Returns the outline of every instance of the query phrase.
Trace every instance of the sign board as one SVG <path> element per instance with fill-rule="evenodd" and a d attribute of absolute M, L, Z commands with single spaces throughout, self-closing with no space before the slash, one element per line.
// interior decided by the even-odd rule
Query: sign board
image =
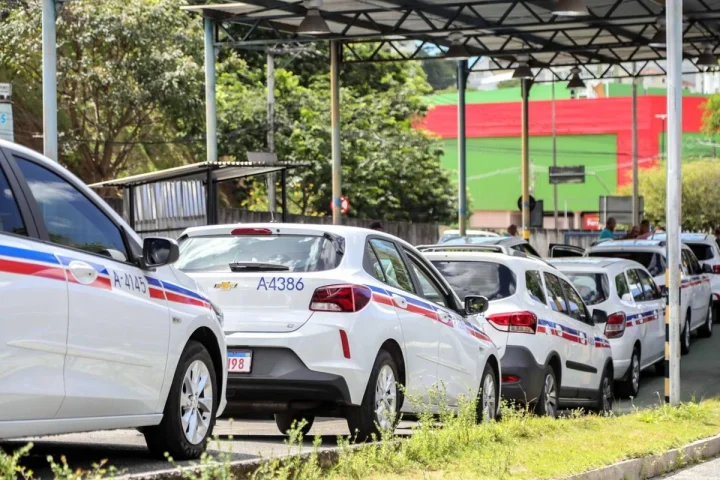
<path fill-rule="evenodd" d="M 551 185 L 562 184 L 578 184 L 585 183 L 585 168 L 584 164 L 579 166 L 549 166 L 549 182 Z"/>
<path fill-rule="evenodd" d="M 0 101 L 6 100 L 7 101 L 11 100 L 12 94 L 12 85 L 7 83 L 0 83 Z"/>
<path fill-rule="evenodd" d="M 12 103 L 0 103 L 0 139 L 6 140 L 14 142 L 14 131 L 12 109 Z"/>
<path fill-rule="evenodd" d="M 278 159 L 276 153 L 264 152 L 247 152 L 247 157 L 249 162 L 255 163 L 266 164 L 270 163 L 271 164 L 277 163 Z"/>
<path fill-rule="evenodd" d="M 533 196 L 529 196 L 529 208 L 531 212 L 533 211 L 536 205 L 536 201 Z M 517 202 L 518 209 L 522 212 L 522 196 L 520 196 Z"/>
<path fill-rule="evenodd" d="M 349 200 L 345 196 L 341 196 L 340 198 L 341 202 L 341 212 L 343 215 L 348 213 L 350 206 Z M 331 211 L 334 210 L 334 205 L 333 207 L 332 199 L 330 205 Z"/>
<path fill-rule="evenodd" d="M 602 229 L 602 225 L 600 221 L 600 214 L 591 213 L 589 214 L 584 214 L 582 218 L 583 218 L 583 229 L 586 230 L 597 231 Z"/>
<path fill-rule="evenodd" d="M 531 210 L 530 219 L 530 228 L 540 228 L 540 229 L 544 227 L 544 204 L 543 200 L 537 200 L 535 203 L 535 207 Z"/>
<path fill-rule="evenodd" d="M 632 216 L 632 196 L 600 196 L 599 201 L 600 222 L 605 223 L 608 218 L 613 217 L 618 224 L 631 225 L 633 221 Z M 639 209 L 640 219 L 642 219 L 644 214 L 644 200 L 642 196 L 639 199 Z"/>

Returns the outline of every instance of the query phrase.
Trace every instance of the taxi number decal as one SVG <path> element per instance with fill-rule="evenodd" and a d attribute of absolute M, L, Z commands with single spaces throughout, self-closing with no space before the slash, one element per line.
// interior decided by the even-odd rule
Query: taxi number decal
<path fill-rule="evenodd" d="M 268 279 L 261 277 L 257 286 L 257 290 L 293 291 L 302 291 L 304 288 L 304 283 L 302 278 L 295 279 L 294 277 L 275 277 Z"/>
<path fill-rule="evenodd" d="M 118 274 L 118 272 L 113 272 L 114 276 L 114 288 L 123 288 L 145 294 L 147 293 L 147 285 L 145 279 L 139 276 L 124 274 L 125 273 Z"/>

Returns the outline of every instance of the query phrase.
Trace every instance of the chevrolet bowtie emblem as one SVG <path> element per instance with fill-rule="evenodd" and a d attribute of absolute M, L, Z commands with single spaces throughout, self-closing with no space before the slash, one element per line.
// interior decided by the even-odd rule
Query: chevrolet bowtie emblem
<path fill-rule="evenodd" d="M 221 289 L 227 291 L 233 289 L 237 287 L 237 283 L 226 282 L 222 282 L 214 285 L 214 288 L 219 289 Z"/>

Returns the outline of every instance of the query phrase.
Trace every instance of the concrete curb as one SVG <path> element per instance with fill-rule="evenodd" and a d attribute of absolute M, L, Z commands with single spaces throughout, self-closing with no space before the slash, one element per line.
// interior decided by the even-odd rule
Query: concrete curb
<path fill-rule="evenodd" d="M 629 460 L 623 462 L 565 478 L 565 480 L 642 480 L 660 476 L 683 467 L 687 465 L 720 455 L 720 435 L 700 440 L 680 448 L 671 450 L 662 454 Z"/>

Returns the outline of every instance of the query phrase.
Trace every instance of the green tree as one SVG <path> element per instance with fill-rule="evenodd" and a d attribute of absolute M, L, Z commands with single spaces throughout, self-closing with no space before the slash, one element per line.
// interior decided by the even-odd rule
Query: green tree
<path fill-rule="evenodd" d="M 90 182 L 108 179 L 128 171 L 152 168 L 145 163 L 173 157 L 172 164 L 188 154 L 173 122 L 167 119 L 182 115 L 202 115 L 202 33 L 198 22 L 180 10 L 181 0 L 102 0 L 79 0 L 62 4 L 58 18 L 58 96 L 61 160 L 83 179 Z M 28 0 L 26 8 L 13 9 L 9 18 L 0 23 L 0 34 L 5 40 L 0 45 L 0 64 L 4 65 L 5 79 L 20 87 L 20 100 L 16 105 L 19 115 L 19 140 L 27 139 L 40 130 L 42 114 L 39 110 L 41 91 L 41 9 L 39 0 Z"/>
<path fill-rule="evenodd" d="M 720 183 L 720 163 L 712 160 L 697 160 L 682 163 L 682 228 L 686 230 L 709 230 L 720 226 L 720 210 L 716 208 L 720 201 L 720 191 L 717 187 Z M 639 177 L 639 185 L 640 195 L 644 197 L 645 217 L 654 223 L 665 224 L 666 214 L 666 166 L 664 162 L 651 170 L 643 171 Z M 629 186 L 621 190 L 623 194 L 631 194 Z"/>

